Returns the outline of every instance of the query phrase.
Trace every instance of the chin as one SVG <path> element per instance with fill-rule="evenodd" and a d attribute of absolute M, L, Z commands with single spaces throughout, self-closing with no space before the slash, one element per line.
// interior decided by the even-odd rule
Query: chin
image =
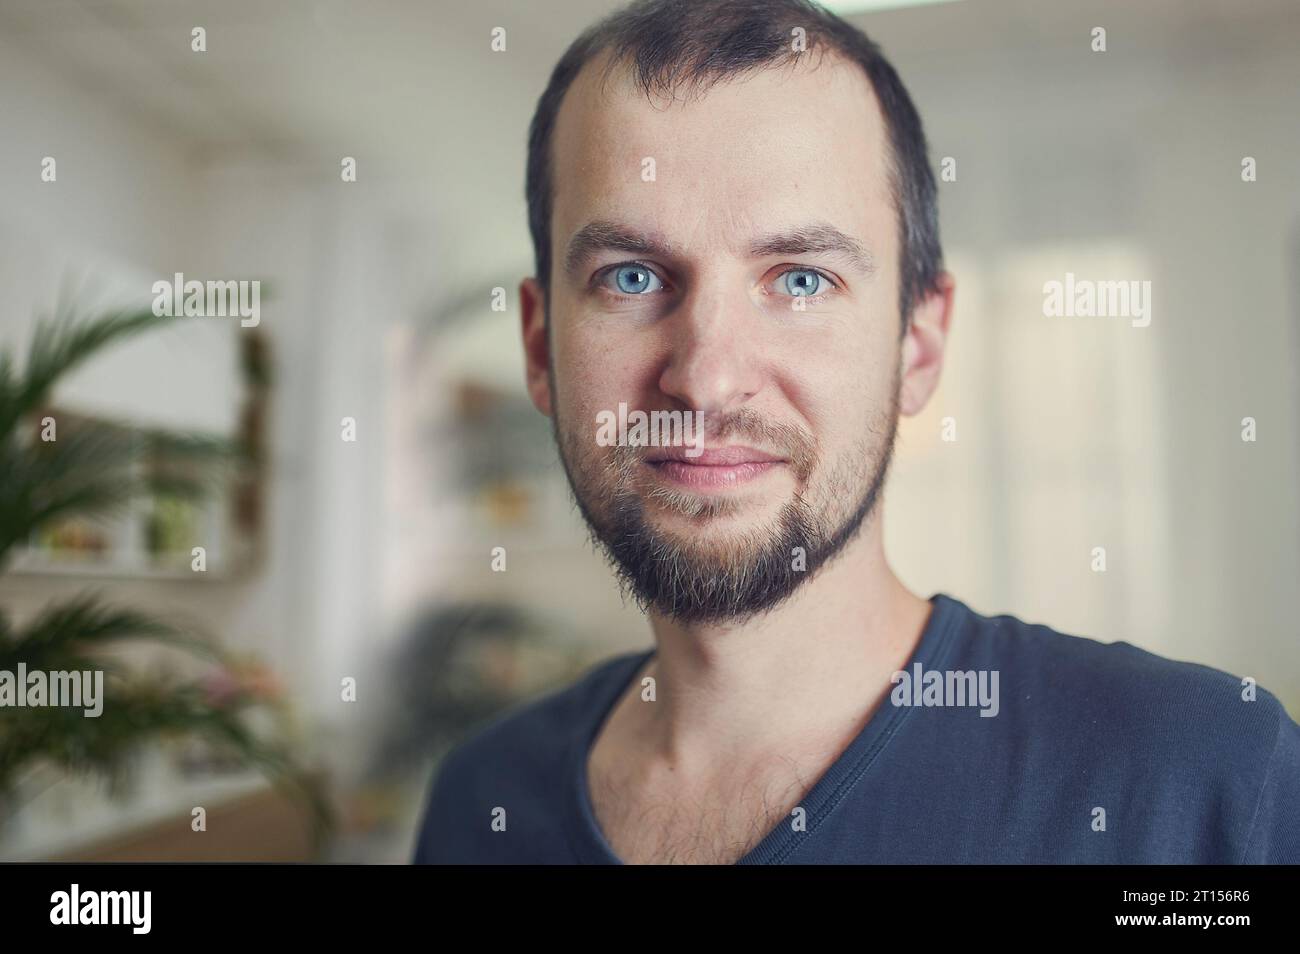
<path fill-rule="evenodd" d="M 670 499 L 643 496 L 644 513 L 655 529 L 688 527 L 697 529 L 706 525 L 711 533 L 734 529 L 737 533 L 752 532 L 757 528 L 775 521 L 785 501 L 752 496 L 701 494 L 675 492 Z"/>

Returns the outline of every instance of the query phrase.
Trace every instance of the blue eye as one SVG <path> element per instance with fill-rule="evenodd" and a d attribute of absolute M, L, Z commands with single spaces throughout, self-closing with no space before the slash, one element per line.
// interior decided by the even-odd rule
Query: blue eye
<path fill-rule="evenodd" d="M 830 282 L 819 272 L 811 269 L 792 269 L 782 274 L 786 294 L 796 297 L 811 297 L 829 289 L 823 286 L 829 286 Z"/>
<path fill-rule="evenodd" d="M 657 276 L 647 268 L 640 265 L 633 264 L 618 267 L 614 271 L 615 279 L 619 291 L 624 294 L 631 295 L 639 295 L 658 290 L 663 287 Z"/>

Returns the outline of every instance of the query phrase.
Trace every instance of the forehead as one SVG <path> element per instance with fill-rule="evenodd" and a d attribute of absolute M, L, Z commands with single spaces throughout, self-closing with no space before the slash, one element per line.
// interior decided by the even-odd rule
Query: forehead
<path fill-rule="evenodd" d="M 609 219 L 657 229 L 685 245 L 712 246 L 724 240 L 741 244 L 757 231 L 815 220 L 829 222 L 878 248 L 888 243 L 894 220 L 888 180 L 888 138 L 884 119 L 870 82 L 857 64 L 832 55 L 725 79 L 702 93 L 650 98 L 622 67 L 605 75 L 603 59 L 587 64 L 567 92 L 557 117 L 553 143 L 553 191 L 552 241 L 559 250 L 575 231 L 594 219 Z"/>

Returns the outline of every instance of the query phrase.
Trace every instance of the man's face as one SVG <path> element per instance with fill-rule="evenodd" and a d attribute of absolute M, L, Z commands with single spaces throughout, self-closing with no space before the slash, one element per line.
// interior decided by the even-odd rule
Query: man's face
<path fill-rule="evenodd" d="M 642 602 L 681 621 L 742 619 L 778 603 L 849 540 L 873 506 L 884 477 L 897 423 L 900 376 L 898 226 L 889 186 L 887 131 L 871 86 L 858 67 L 828 57 L 816 68 L 768 70 L 712 87 L 701 99 L 652 102 L 619 71 L 602 90 L 598 70 L 589 64 L 565 96 L 553 138 L 554 197 L 549 335 L 525 318 L 532 395 L 553 420 L 560 453 L 579 505 L 621 575 Z M 706 454 L 665 460 L 662 448 L 602 446 L 597 439 L 598 414 L 618 411 L 621 403 L 631 409 L 695 411 L 704 415 Z"/>

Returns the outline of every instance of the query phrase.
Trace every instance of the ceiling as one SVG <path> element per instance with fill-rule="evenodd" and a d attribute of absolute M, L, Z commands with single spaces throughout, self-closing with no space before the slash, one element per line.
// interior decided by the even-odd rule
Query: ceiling
<path fill-rule="evenodd" d="M 246 156 L 289 164 L 321 164 L 336 170 L 339 155 L 352 155 L 372 177 L 397 182 L 395 205 L 458 220 L 480 214 L 492 230 L 500 222 L 522 249 L 524 132 L 551 67 L 578 31 L 618 5 L 617 0 L 365 0 L 0 0 L 0 29 L 9 47 L 46 61 L 118 113 L 161 129 L 198 162 L 217 162 Z M 1063 48 L 1077 47 L 1092 25 L 1107 25 L 1119 64 L 1127 57 L 1201 56 L 1208 50 L 1249 57 L 1260 44 L 1289 43 L 1300 51 L 1300 4 L 1295 1 L 1117 0 L 1060 6 L 1040 0 L 964 0 L 852 16 L 880 41 L 910 83 L 930 84 L 926 97 L 943 105 L 960 69 L 984 71 L 1008 62 L 1049 82 Z M 489 47 L 490 30 L 497 25 L 507 29 L 507 50 L 496 54 Z M 207 30 L 207 52 L 190 52 L 190 30 L 197 25 Z"/>
<path fill-rule="evenodd" d="M 0 0 L 0 30 L 33 54 L 46 57 L 120 108 L 138 113 L 209 156 L 249 149 L 302 158 L 318 148 L 370 148 L 380 162 L 399 168 L 427 168 L 427 162 L 482 173 L 482 162 L 493 160 L 474 144 L 517 142 L 553 63 L 579 30 L 619 4 L 610 0 L 478 0 L 457 3 L 399 0 Z M 1071 6 L 1071 15 L 1044 20 L 1042 0 L 966 0 L 854 16 L 901 61 L 960 51 L 995 51 L 1075 42 L 1074 25 L 1093 22 L 1143 32 L 1143 42 L 1187 45 L 1201 40 L 1242 46 L 1275 38 L 1280 24 L 1294 38 L 1300 25 L 1300 5 L 1294 0 L 1195 2 L 1188 0 L 1120 0 Z M 190 29 L 204 26 L 209 50 L 201 55 L 190 52 Z M 492 53 L 488 34 L 495 25 L 507 28 L 507 51 Z"/>

